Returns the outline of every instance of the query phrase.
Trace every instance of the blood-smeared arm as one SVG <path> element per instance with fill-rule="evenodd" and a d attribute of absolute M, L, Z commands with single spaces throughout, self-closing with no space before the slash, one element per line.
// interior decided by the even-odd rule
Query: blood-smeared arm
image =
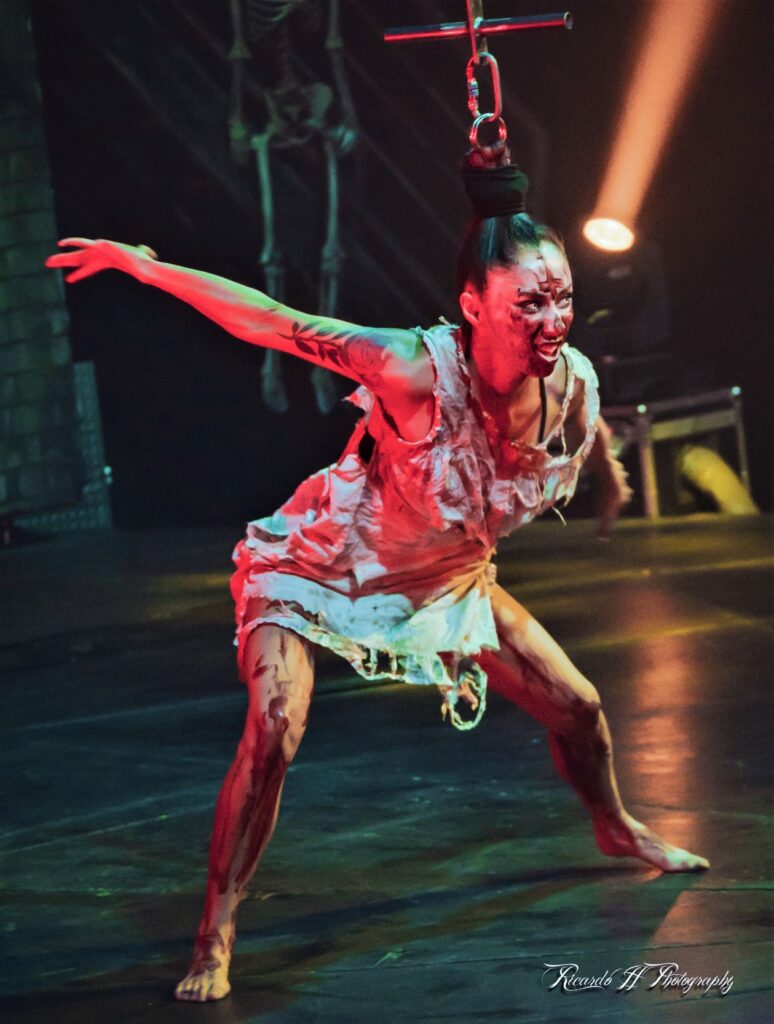
<path fill-rule="evenodd" d="M 142 283 L 161 289 L 189 304 L 234 336 L 252 344 L 280 350 L 336 372 L 370 388 L 385 399 L 416 404 L 432 394 L 433 373 L 428 354 L 413 331 L 364 327 L 332 318 L 302 313 L 274 300 L 258 290 L 209 273 L 159 261 L 153 251 L 146 246 L 132 246 L 102 239 L 66 238 L 57 243 L 62 247 L 73 247 L 71 251 L 48 256 L 46 266 L 71 269 L 65 280 L 72 283 L 106 269 L 117 269 L 129 274 Z"/>

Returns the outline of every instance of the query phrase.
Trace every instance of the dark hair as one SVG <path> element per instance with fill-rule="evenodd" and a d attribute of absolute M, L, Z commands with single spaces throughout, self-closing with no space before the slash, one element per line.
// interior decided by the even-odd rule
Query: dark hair
<path fill-rule="evenodd" d="M 547 225 L 534 221 L 526 212 L 483 219 L 474 217 L 468 224 L 458 256 L 456 280 L 458 295 L 462 293 L 469 283 L 482 293 L 485 289 L 489 270 L 496 267 L 506 268 L 518 263 L 519 251 L 526 248 L 537 248 L 543 240 L 553 243 L 564 253 L 564 245 L 559 235 Z M 469 346 L 471 326 L 462 316 L 461 327 L 466 350 Z"/>

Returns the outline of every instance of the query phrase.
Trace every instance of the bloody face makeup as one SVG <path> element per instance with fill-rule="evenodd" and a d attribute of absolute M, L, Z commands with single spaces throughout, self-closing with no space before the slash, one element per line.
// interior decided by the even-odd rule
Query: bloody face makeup
<path fill-rule="evenodd" d="M 540 246 L 520 250 L 518 263 L 508 268 L 493 268 L 488 274 L 486 287 L 483 293 L 474 293 L 468 306 L 473 315 L 473 348 L 477 365 L 495 388 L 508 387 L 508 382 L 523 376 L 546 377 L 553 371 L 567 337 L 573 317 L 572 280 L 566 258 L 560 249 L 552 243 L 544 242 Z"/>

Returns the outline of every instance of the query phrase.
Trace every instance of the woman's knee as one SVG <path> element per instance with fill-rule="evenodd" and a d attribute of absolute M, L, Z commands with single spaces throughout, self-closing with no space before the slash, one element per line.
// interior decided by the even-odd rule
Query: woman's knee
<path fill-rule="evenodd" d="M 291 763 L 298 749 L 306 727 L 308 716 L 308 709 L 290 705 L 287 697 L 279 696 L 270 699 L 267 706 L 263 707 L 251 705 L 248 711 L 240 743 L 240 752 L 250 760 L 256 768 L 280 757 L 286 764 Z"/>
<path fill-rule="evenodd" d="M 595 686 L 584 678 L 580 682 L 576 682 L 572 688 L 567 717 L 568 726 L 565 732 L 570 733 L 593 731 L 597 728 L 602 708 L 601 696 Z"/>
<path fill-rule="evenodd" d="M 248 640 L 245 679 L 249 694 L 249 704 L 243 740 L 246 747 L 258 756 L 264 756 L 279 749 L 288 763 L 292 760 L 297 750 L 306 727 L 313 688 L 313 657 L 311 645 L 302 638 L 280 627 L 260 626 Z"/>
<path fill-rule="evenodd" d="M 602 700 L 598 690 L 589 680 L 584 677 L 581 684 L 576 689 L 576 696 L 583 712 L 592 715 L 597 715 L 601 709 Z"/>

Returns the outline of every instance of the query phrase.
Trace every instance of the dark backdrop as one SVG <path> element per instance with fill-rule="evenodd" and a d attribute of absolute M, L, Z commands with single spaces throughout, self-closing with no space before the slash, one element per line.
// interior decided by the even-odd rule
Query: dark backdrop
<path fill-rule="evenodd" d="M 60 232 L 152 244 L 163 259 L 259 285 L 260 224 L 254 171 L 229 169 L 231 189 L 170 123 L 168 95 L 178 93 L 173 114 L 196 125 L 204 113 L 201 141 L 216 161 L 225 153 L 228 68 L 203 39 L 206 32 L 223 47 L 230 43 L 227 0 L 148 1 L 34 0 L 32 8 Z M 75 357 L 96 362 L 118 524 L 234 522 L 268 513 L 305 474 L 336 458 L 355 419 L 344 404 L 328 419 L 317 415 L 306 365 L 286 361 L 293 411 L 282 418 L 268 413 L 260 404 L 259 351 L 224 334 L 182 303 L 115 274 L 105 274 L 68 290 Z M 639 228 L 663 247 L 673 307 L 675 348 L 709 383 L 743 385 L 756 498 L 770 502 L 768 275 L 766 163 L 769 5 L 763 0 L 725 0 L 722 25 L 705 57 L 642 210 Z M 408 326 L 457 315 L 453 284 L 454 247 L 467 213 L 456 170 L 468 124 L 464 89 L 465 43 L 384 45 L 383 27 L 460 17 L 462 3 L 343 1 L 342 25 L 350 79 L 362 128 L 357 152 L 344 162 L 342 225 L 348 254 L 337 315 L 358 322 Z M 501 64 L 514 154 L 534 179 L 538 211 L 571 242 L 594 203 L 648 4 L 634 0 L 576 2 L 574 31 L 501 37 L 491 45 Z M 290 260 L 288 303 L 313 309 L 324 212 L 322 155 L 313 148 L 282 156 L 277 226 Z M 547 174 L 541 178 L 533 137 L 511 112 L 516 99 L 532 113 L 548 140 Z M 554 10 L 555 3 L 488 2 L 489 16 Z M 195 60 L 213 84 L 209 99 L 186 87 L 188 58 Z M 321 69 L 318 32 L 306 25 L 299 50 L 311 68 Z M 255 77 L 272 73 L 268 63 L 256 63 Z M 155 96 L 136 85 L 151 82 Z"/>

